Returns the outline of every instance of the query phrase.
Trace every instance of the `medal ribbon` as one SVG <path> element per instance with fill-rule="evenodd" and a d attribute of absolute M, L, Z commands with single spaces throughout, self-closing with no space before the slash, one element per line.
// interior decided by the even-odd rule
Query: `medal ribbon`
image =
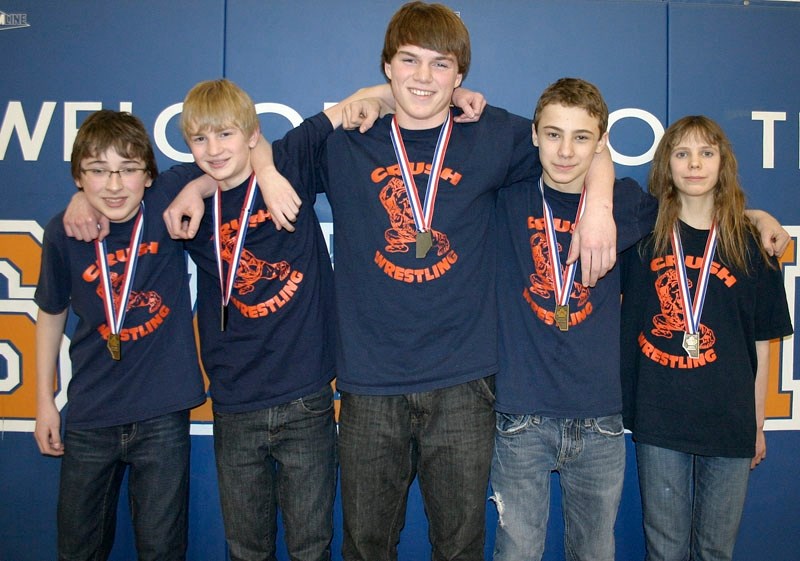
<path fill-rule="evenodd" d="M 120 292 L 119 306 L 115 305 L 110 269 L 107 257 L 106 241 L 95 241 L 95 249 L 100 272 L 100 279 L 103 289 L 103 301 L 106 320 L 112 334 L 118 335 L 123 325 L 139 255 L 139 248 L 143 234 L 143 220 L 145 205 L 141 202 L 139 212 L 135 220 L 128 247 L 127 258 L 124 273 L 124 283 Z"/>
<path fill-rule="evenodd" d="M 451 112 L 448 111 L 447 117 L 440 131 L 435 150 L 428 181 L 425 197 L 424 206 L 421 202 L 416 184 L 412 173 L 396 116 L 392 119 L 390 135 L 412 212 L 415 225 L 418 232 L 424 232 L 431 229 L 433 215 L 439 180 L 453 125 Z"/>
<path fill-rule="evenodd" d="M 257 182 L 254 172 L 250 177 L 244 202 L 241 209 L 239 219 L 239 228 L 228 269 L 227 279 L 224 275 L 221 239 L 221 222 L 222 218 L 221 197 L 221 190 L 219 186 L 214 195 L 213 204 L 214 247 L 220 283 L 222 305 L 227 306 L 230 299 L 238 268 L 239 261 L 244 244 L 255 197 Z"/>
<path fill-rule="evenodd" d="M 711 267 L 717 243 L 717 235 L 716 222 L 713 222 L 709 232 L 693 300 L 690 293 L 683 251 L 678 224 L 674 226 L 671 238 L 671 242 L 675 259 L 675 268 L 678 278 L 679 296 L 684 312 L 684 324 L 686 333 L 697 334 L 699 331 L 700 321 L 709 280 Z"/>
<path fill-rule="evenodd" d="M 543 181 L 540 177 L 538 186 L 541 192 L 545 225 L 545 233 L 550 256 L 549 262 L 551 274 L 553 281 L 557 304 L 563 306 L 567 305 L 578 262 L 577 260 L 565 268 L 562 268 L 559 254 L 553 215 L 550 205 L 546 201 Z M 574 223 L 576 227 L 585 209 L 585 186 L 582 190 Z"/>

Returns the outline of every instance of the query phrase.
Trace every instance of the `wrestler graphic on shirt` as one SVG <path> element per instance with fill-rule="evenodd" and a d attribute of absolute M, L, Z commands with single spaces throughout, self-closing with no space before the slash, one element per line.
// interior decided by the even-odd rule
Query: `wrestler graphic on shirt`
<path fill-rule="evenodd" d="M 550 298 L 554 290 L 554 281 L 551 274 L 550 259 L 550 252 L 545 233 L 540 232 L 535 232 L 530 239 L 531 252 L 534 265 L 534 273 L 529 278 L 531 285 L 528 290 L 546 299 Z M 582 307 L 587 302 L 590 294 L 590 289 L 573 280 L 570 298 L 577 300 L 577 306 Z M 559 251 L 561 251 L 561 244 L 559 244 Z"/>
<path fill-rule="evenodd" d="M 673 331 L 683 333 L 685 329 L 685 316 L 679 293 L 679 284 L 677 272 L 673 267 L 669 267 L 665 272 L 658 276 L 654 284 L 660 303 L 661 313 L 653 317 L 654 329 L 651 330 L 651 334 L 671 340 Z M 700 323 L 700 349 L 706 349 L 712 347 L 715 342 L 715 333 L 705 325 Z M 690 291 L 693 286 L 692 282 L 688 281 Z"/>
<path fill-rule="evenodd" d="M 385 238 L 387 242 L 386 251 L 392 253 L 406 253 L 409 249 L 409 244 L 416 243 L 416 229 L 411 208 L 403 182 L 398 178 L 392 178 L 381 191 L 379 195 L 380 201 L 387 213 L 391 227 L 385 231 Z M 446 254 L 450 249 L 450 243 L 448 238 L 444 233 L 432 229 L 432 247 L 436 249 L 438 257 Z"/>

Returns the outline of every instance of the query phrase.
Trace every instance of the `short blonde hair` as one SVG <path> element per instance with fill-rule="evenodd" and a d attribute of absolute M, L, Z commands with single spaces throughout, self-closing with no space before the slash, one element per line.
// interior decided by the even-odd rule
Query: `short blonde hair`
<path fill-rule="evenodd" d="M 193 134 L 207 130 L 218 131 L 231 126 L 235 127 L 242 131 L 246 137 L 250 137 L 258 128 L 259 123 L 253 102 L 247 93 L 228 79 L 217 79 L 198 83 L 188 93 L 184 101 L 180 122 L 180 126 L 185 139 Z"/>

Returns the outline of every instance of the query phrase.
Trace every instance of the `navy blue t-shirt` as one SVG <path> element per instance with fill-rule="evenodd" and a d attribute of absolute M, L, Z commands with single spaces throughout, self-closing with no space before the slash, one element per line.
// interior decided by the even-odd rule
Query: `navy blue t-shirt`
<path fill-rule="evenodd" d="M 303 202 L 293 233 L 275 228 L 261 195 L 257 192 L 230 302 L 226 331 L 220 330 L 221 296 L 213 239 L 212 199 L 206 199 L 206 211 L 197 235 L 186 247 L 198 267 L 198 324 L 203 365 L 209 377 L 214 409 L 220 412 L 243 412 L 272 407 L 317 391 L 334 376 L 334 327 L 332 270 L 322 232 L 313 208 L 316 195 L 313 175 L 320 148 L 333 127 L 323 113 L 304 122 L 272 146 L 276 167 L 293 185 Z M 239 217 L 246 192 L 246 183 L 222 193 L 222 244 L 230 246 L 239 232 Z M 225 262 L 222 273 L 227 276 L 229 266 Z M 174 185 L 169 189 L 173 192 L 184 185 Z"/>
<path fill-rule="evenodd" d="M 498 200 L 498 272 L 497 289 L 499 320 L 499 351 L 500 369 L 496 381 L 496 410 L 512 414 L 534 414 L 557 418 L 590 418 L 620 413 L 622 408 L 619 375 L 620 285 L 619 267 L 615 267 L 593 287 L 581 286 L 581 269 L 578 261 L 569 301 L 570 318 L 568 331 L 561 332 L 554 322 L 555 296 L 553 281 L 549 267 L 549 250 L 546 242 L 541 193 L 537 182 L 526 182 L 501 191 Z M 617 250 L 621 251 L 634 244 L 652 229 L 657 211 L 657 202 L 631 178 L 615 181 L 613 211 L 617 229 Z M 580 194 L 564 193 L 545 186 L 545 196 L 552 210 L 562 268 L 566 260 L 573 232 Z"/>
<path fill-rule="evenodd" d="M 538 155 L 531 142 L 531 122 L 489 106 L 478 123 L 454 125 L 440 178 L 432 225 L 433 246 L 423 259 L 415 258 L 415 229 L 389 132 L 391 116 L 380 119 L 369 132 L 336 131 L 329 138 L 321 162 L 321 181 L 333 210 L 336 296 L 339 319 L 339 344 L 337 366 L 337 386 L 352 393 L 385 395 L 435 390 L 490 375 L 497 371 L 495 279 L 495 201 L 498 188 L 539 174 Z M 430 166 L 440 128 L 401 131 L 420 195 L 424 197 Z"/>
<path fill-rule="evenodd" d="M 54 217 L 45 228 L 41 273 L 35 296 L 36 303 L 45 313 L 58 314 L 70 306 L 79 319 L 70 344 L 72 376 L 68 389 L 67 429 L 90 429 L 131 423 L 190 408 L 205 402 L 205 393 L 199 368 L 194 340 L 186 259 L 182 244 L 170 239 L 161 215 L 168 202 L 158 187 L 158 179 L 145 193 L 144 229 L 127 312 L 121 333 L 121 361 L 113 361 L 106 347 L 109 330 L 104 311 L 95 245 L 67 237 L 62 224 L 63 212 Z M 106 246 L 115 291 L 122 285 L 134 218 L 124 223 L 112 223 Z M 189 180 L 178 171 L 171 176 Z"/>
<path fill-rule="evenodd" d="M 651 237 L 623 254 L 622 265 L 623 296 L 621 341 L 622 349 L 622 374 L 625 426 L 632 430 L 635 441 L 692 454 L 726 457 L 752 457 L 755 450 L 756 429 L 754 384 L 757 367 L 756 342 L 790 335 L 792 328 L 780 269 L 772 258 L 772 268 L 764 261 L 754 237 L 749 238 L 748 272 L 729 266 L 718 253 L 713 260 L 700 323 L 699 359 L 690 359 L 683 348 L 683 309 L 678 296 L 678 280 L 671 251 L 665 256 L 653 256 Z M 697 230 L 680 221 L 681 236 L 690 288 L 693 298 L 708 234 L 707 230 Z"/>

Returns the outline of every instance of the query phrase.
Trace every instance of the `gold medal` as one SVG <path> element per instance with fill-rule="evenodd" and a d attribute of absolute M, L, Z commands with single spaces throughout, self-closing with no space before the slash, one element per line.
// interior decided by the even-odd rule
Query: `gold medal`
<path fill-rule="evenodd" d="M 228 317 L 228 310 L 227 305 L 223 304 L 222 303 L 220 313 L 220 331 L 225 331 L 226 329 Z"/>
<path fill-rule="evenodd" d="M 685 350 L 690 358 L 697 359 L 699 358 L 699 334 L 693 333 L 684 332 L 683 343 L 682 345 L 684 350 Z"/>
<path fill-rule="evenodd" d="M 555 311 L 554 315 L 556 324 L 559 329 L 564 332 L 568 331 L 569 325 L 569 304 L 565 305 L 556 305 Z"/>
<path fill-rule="evenodd" d="M 113 360 L 117 361 L 121 360 L 121 342 L 119 334 L 113 333 L 109 335 L 107 342 L 107 347 Z"/>
<path fill-rule="evenodd" d="M 416 237 L 416 258 L 421 259 L 425 258 L 428 252 L 432 246 L 432 238 L 431 231 L 430 230 L 423 232 L 417 232 Z"/>

